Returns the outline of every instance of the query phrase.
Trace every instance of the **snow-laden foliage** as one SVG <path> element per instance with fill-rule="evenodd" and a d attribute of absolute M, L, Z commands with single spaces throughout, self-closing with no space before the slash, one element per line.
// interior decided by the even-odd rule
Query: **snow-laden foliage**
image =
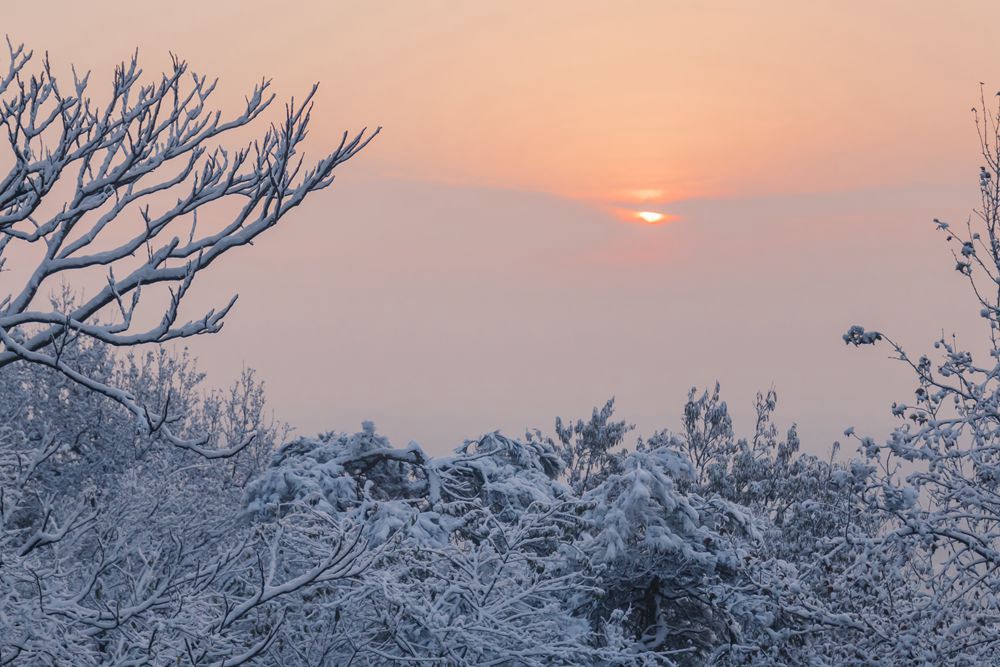
<path fill-rule="evenodd" d="M 881 548 L 887 520 L 876 508 L 872 466 L 858 461 L 842 465 L 799 454 L 794 426 L 783 440 L 770 420 L 777 401 L 773 392 L 759 397 L 757 425 L 750 439 L 738 439 L 719 391 L 691 394 L 677 432 L 661 431 L 631 446 L 610 402 L 585 421 L 558 423 L 554 440 L 535 432 L 518 441 L 495 432 L 465 443 L 449 456 L 429 457 L 415 442 L 398 449 L 366 422 L 360 432 L 295 439 L 277 447 L 288 431 L 266 417 L 262 389 L 248 370 L 228 392 L 200 392 L 203 377 L 187 354 L 159 351 L 119 358 L 106 346 L 79 341 L 65 351 L 91 375 L 123 387 L 169 417 L 175 433 L 226 431 L 255 443 L 229 459 L 208 459 L 152 435 L 127 409 L 47 368 L 22 363 L 0 374 L 2 398 L 0 580 L 0 657 L 14 664 L 44 662 L 72 647 L 73 664 L 280 664 L 284 666 L 324 664 L 861 664 L 901 638 L 895 624 L 900 608 L 915 615 L 926 594 L 913 576 L 916 557 Z M 931 641 L 915 632 L 904 655 L 918 661 Z"/>
<path fill-rule="evenodd" d="M 559 421 L 554 440 L 535 432 L 518 441 L 495 432 L 465 443 L 449 456 L 430 457 L 415 443 L 397 449 L 367 422 L 360 432 L 295 439 L 277 447 L 287 430 L 265 417 L 262 390 L 249 371 L 227 392 L 199 392 L 203 377 L 184 353 L 117 358 L 106 347 L 81 341 L 66 350 L 87 373 L 122 386 L 169 415 L 176 433 L 227 429 L 256 443 L 230 459 L 208 459 L 155 437 L 123 407 L 42 366 L 16 365 L 2 375 L 0 587 L 0 657 L 15 664 L 45 662 L 72 647 L 73 664 L 185 664 L 616 664 L 866 664 L 881 653 L 894 656 L 890 663 L 919 662 L 944 651 L 915 624 L 904 634 L 897 623 L 901 613 L 918 620 L 928 613 L 927 562 L 912 541 L 885 547 L 895 528 L 875 466 L 859 461 L 840 464 L 800 454 L 794 428 L 782 439 L 770 419 L 777 402 L 773 392 L 758 397 L 757 425 L 750 439 L 737 439 L 720 392 L 692 393 L 676 432 L 660 431 L 631 445 L 623 440 L 631 427 L 614 419 L 611 403 L 570 427 Z M 954 623 L 964 612 L 938 605 Z"/>
<path fill-rule="evenodd" d="M 327 605 L 290 619 L 296 637 L 330 635 L 310 651 L 328 656 L 347 656 L 366 664 L 436 661 L 453 664 L 490 664 L 515 659 L 525 665 L 587 663 L 610 651 L 590 644 L 587 618 L 573 612 L 573 603 L 596 591 L 592 575 L 565 566 L 584 506 L 557 477 L 563 466 L 551 445 L 538 439 L 518 442 L 495 433 L 465 444 L 449 457 L 430 458 L 415 444 L 396 450 L 367 423 L 361 432 L 295 440 L 276 451 L 270 467 L 246 489 L 246 511 L 263 522 L 282 515 L 287 507 L 304 506 L 333 519 L 363 525 L 363 540 L 379 554 L 362 575 L 323 591 Z M 298 654 L 300 642 L 290 639 L 275 645 L 276 663 L 311 664 Z"/>
<path fill-rule="evenodd" d="M 612 403 L 549 439 L 536 432 L 519 441 L 495 432 L 465 443 L 449 456 L 430 457 L 415 443 L 397 449 L 367 422 L 360 432 L 295 439 L 277 447 L 287 430 L 266 418 L 262 390 L 248 370 L 228 392 L 200 392 L 203 378 L 189 356 L 160 351 L 117 359 L 106 346 L 80 341 L 67 349 L 76 365 L 133 393 L 170 416 L 175 433 L 232 431 L 236 438 L 254 437 L 255 445 L 228 459 L 207 459 L 149 433 L 127 409 L 47 368 L 17 364 L 0 376 L 4 427 L 0 447 L 3 531 L 0 537 L 0 654 L 5 662 L 32 664 L 72 652 L 73 664 L 333 664 L 690 664 L 797 655 L 786 647 L 794 639 L 806 651 L 823 621 L 813 617 L 830 599 L 821 576 L 796 569 L 806 561 L 778 544 L 783 529 L 817 552 L 821 532 L 840 530 L 849 472 L 794 456 L 794 444 L 763 441 L 775 431 L 758 425 L 756 457 L 735 456 L 749 446 L 726 430 L 717 432 L 703 482 L 689 456 L 699 435 L 690 415 L 726 413 L 716 392 L 711 411 L 688 405 L 681 434 L 659 433 L 630 449 L 623 440 L 630 427 L 614 420 Z M 783 485 L 767 491 L 769 465 L 783 467 Z M 791 591 L 803 597 L 802 610 L 779 608 Z"/>
<path fill-rule="evenodd" d="M 361 432 L 295 440 L 277 451 L 269 468 L 247 486 L 246 511 L 263 523 L 282 516 L 285 507 L 306 506 L 337 521 L 363 526 L 363 542 L 379 551 L 358 577 L 325 587 L 317 605 L 285 621 L 289 632 L 274 643 L 275 663 L 306 664 L 320 656 L 365 663 L 516 664 L 809 664 L 812 656 L 827 656 L 834 665 L 860 624 L 852 618 L 854 595 L 842 602 L 832 586 L 833 575 L 846 565 L 833 552 L 852 522 L 873 533 L 860 501 L 870 470 L 862 464 L 839 465 L 800 455 L 794 429 L 780 442 L 769 419 L 777 401 L 773 392 L 758 398 L 758 425 L 751 440 L 736 440 L 719 390 L 688 401 L 679 434 L 661 432 L 629 449 L 622 440 L 631 427 L 613 420 L 612 402 L 570 426 L 558 420 L 555 441 L 533 433 L 520 442 L 495 433 L 465 444 L 449 457 L 429 457 L 415 443 L 397 450 L 368 423 Z M 300 655 L 306 637 L 322 638 Z M 692 458 L 703 461 L 702 481 Z M 692 457 L 700 446 L 712 450 Z"/>
<path fill-rule="evenodd" d="M 870 573 L 873 567 L 899 580 L 907 595 L 871 605 L 858 616 L 870 629 L 860 640 L 862 646 L 899 664 L 907 660 L 929 664 L 994 664 L 1000 647 L 1000 454 L 998 447 L 1000 403 L 1000 110 L 990 111 L 984 97 L 976 115 L 984 163 L 978 175 L 982 203 L 974 216 L 961 226 L 934 220 L 951 247 L 957 273 L 967 282 L 985 327 L 983 338 L 960 342 L 955 336 L 941 336 L 930 354 L 913 356 L 886 334 L 854 326 L 844 338 L 847 343 L 857 345 L 886 343 L 915 376 L 914 399 L 894 404 L 891 412 L 900 422 L 886 442 L 854 435 L 874 472 L 868 510 L 884 522 L 877 534 L 852 541 L 849 548 L 856 561 L 837 585 L 885 586 Z M 885 622 L 883 612 L 890 611 L 895 622 Z"/>
<path fill-rule="evenodd" d="M 661 654 L 677 656 L 677 660 L 700 655 L 720 641 L 728 640 L 730 631 L 726 608 L 715 597 L 714 588 L 734 576 L 740 563 L 740 551 L 714 528 L 736 517 L 723 516 L 725 508 L 679 492 L 677 480 L 692 477 L 692 466 L 676 452 L 664 448 L 634 452 L 625 458 L 623 472 L 613 475 L 587 495 L 590 506 L 586 516 L 589 529 L 578 542 L 592 563 L 600 567 L 604 593 L 594 604 L 591 613 L 606 617 L 624 613 L 627 626 L 639 645 Z"/>
<path fill-rule="evenodd" d="M 0 662 L 23 664 L 145 664 L 198 657 L 197 664 L 222 664 L 224 660 L 259 654 L 271 640 L 268 631 L 246 630 L 282 613 L 273 601 L 283 585 L 324 565 L 331 554 L 303 554 L 297 543 L 300 527 L 256 527 L 238 522 L 243 484 L 259 470 L 256 452 L 271 450 L 286 431 L 267 417 L 260 386 L 249 371 L 227 392 L 200 392 L 202 377 L 189 357 L 160 351 L 116 361 L 104 345 L 80 342 L 65 351 L 90 375 L 126 387 L 155 405 L 170 396 L 175 433 L 225 427 L 254 438 L 256 445 L 225 461 L 211 461 L 147 433 L 127 410 L 55 372 L 33 365 L 16 365 L 0 374 L 0 609 Z M 345 546 L 338 562 L 322 569 L 314 578 L 344 574 L 358 562 L 357 553 Z M 329 529 L 330 542 L 351 540 L 350 531 Z"/>

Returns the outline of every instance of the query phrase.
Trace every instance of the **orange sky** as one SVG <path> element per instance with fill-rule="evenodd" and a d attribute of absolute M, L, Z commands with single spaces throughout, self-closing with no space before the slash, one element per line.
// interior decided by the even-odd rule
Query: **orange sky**
<path fill-rule="evenodd" d="M 980 78 L 989 78 L 998 10 L 994 3 L 877 2 L 666 2 L 662 1 L 436 2 L 348 2 L 174 1 L 168 5 L 100 1 L 20 4 L 5 9 L 5 31 L 39 49 L 49 49 L 58 64 L 69 60 L 103 70 L 138 45 L 152 68 L 172 49 L 190 60 L 198 69 L 223 76 L 223 100 L 234 100 L 262 73 L 275 78 L 278 90 L 289 95 L 321 80 L 319 138 L 329 141 L 343 126 L 386 125 L 385 137 L 366 159 L 364 172 L 401 178 L 546 191 L 564 195 L 606 198 L 643 188 L 663 189 L 669 197 L 811 191 L 903 184 L 953 171 L 957 144 L 971 136 L 967 112 Z"/>
<path fill-rule="evenodd" d="M 882 430 L 890 401 L 906 397 L 909 385 L 880 355 L 846 351 L 838 336 L 855 321 L 905 332 L 921 347 L 962 312 L 945 251 L 927 223 L 932 216 L 963 217 L 974 204 L 978 149 L 969 111 L 984 80 L 989 94 L 1000 87 L 1000 59 L 994 54 L 1000 6 L 987 2 L 669 2 L 665 1 L 293 2 L 175 0 L 169 3 L 93 1 L 13 4 L 4 8 L 4 31 L 38 51 L 48 50 L 57 69 L 92 68 L 97 91 L 115 63 L 139 46 L 147 71 L 158 71 L 173 50 L 201 71 L 222 77 L 217 104 L 234 110 L 257 77 L 271 76 L 281 97 L 304 92 L 321 81 L 310 145 L 317 149 L 335 143 L 342 130 L 382 124 L 384 134 L 343 172 L 334 190 L 319 194 L 256 248 L 227 259 L 201 286 L 205 304 L 238 289 L 242 299 L 223 335 L 194 344 L 219 383 L 245 363 L 261 368 L 280 413 L 306 430 L 353 428 L 372 417 L 398 439 L 417 438 L 438 449 L 492 428 L 549 427 L 553 415 L 576 416 L 615 393 L 625 414 L 646 430 L 674 423 L 688 386 L 722 380 L 738 416 L 746 414 L 754 391 L 776 384 L 786 420 L 798 420 L 819 452 L 849 423 Z M 681 221 L 657 227 L 615 221 L 621 210 L 651 210 L 679 216 Z M 297 343 L 276 356 L 259 341 L 285 341 L 292 330 Z"/>

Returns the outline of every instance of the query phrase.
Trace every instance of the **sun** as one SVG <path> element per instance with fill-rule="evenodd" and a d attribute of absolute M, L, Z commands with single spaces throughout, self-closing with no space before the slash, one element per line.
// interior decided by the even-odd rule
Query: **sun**
<path fill-rule="evenodd" d="M 670 213 L 648 210 L 639 210 L 639 206 L 631 207 L 622 207 L 612 206 L 607 209 L 614 218 L 621 222 L 641 225 L 645 227 L 657 227 L 667 225 L 681 219 L 680 216 Z"/>

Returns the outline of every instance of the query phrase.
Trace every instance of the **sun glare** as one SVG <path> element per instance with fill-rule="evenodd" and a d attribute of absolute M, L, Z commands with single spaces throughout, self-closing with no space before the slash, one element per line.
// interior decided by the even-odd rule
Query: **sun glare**
<path fill-rule="evenodd" d="M 663 221 L 665 216 L 661 213 L 649 211 L 641 211 L 636 214 L 640 219 L 649 224 L 655 224 Z"/>

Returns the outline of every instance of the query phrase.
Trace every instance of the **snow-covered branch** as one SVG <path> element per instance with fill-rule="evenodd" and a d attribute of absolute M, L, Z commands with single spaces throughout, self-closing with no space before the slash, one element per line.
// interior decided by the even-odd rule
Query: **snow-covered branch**
<path fill-rule="evenodd" d="M 72 367 L 59 352 L 69 341 L 84 338 L 123 348 L 218 332 L 237 297 L 196 319 L 182 320 L 181 304 L 199 275 L 228 250 L 251 244 L 311 194 L 332 184 L 335 168 L 355 156 L 379 131 L 344 134 L 338 148 L 309 166 L 300 151 L 311 120 L 315 87 L 301 100 L 287 103 L 282 114 L 258 139 L 232 150 L 216 143 L 257 120 L 274 102 L 269 81 L 262 81 L 247 95 L 243 111 L 229 117 L 208 105 L 218 82 L 190 71 L 188 64 L 174 57 L 171 70 L 146 83 L 136 55 L 115 70 L 109 100 L 97 103 L 89 95 L 90 75 L 73 74 L 70 86 L 61 85 L 46 58 L 36 71 L 29 71 L 33 54 L 9 43 L 9 65 L 0 82 L 0 122 L 6 130 L 10 170 L 0 181 L 0 270 L 15 262 L 25 278 L 0 301 L 0 368 L 22 360 L 47 366 L 116 401 L 177 444 L 210 456 L 229 456 L 246 443 L 209 453 L 200 442 L 180 439 L 172 433 L 166 415 L 153 415 L 124 390 L 102 383 Z M 96 269 L 106 272 L 104 284 L 86 298 L 39 303 L 58 279 Z M 165 289 L 166 305 L 156 306 L 148 296 L 158 288 Z M 141 305 L 163 308 L 155 325 Z"/>

